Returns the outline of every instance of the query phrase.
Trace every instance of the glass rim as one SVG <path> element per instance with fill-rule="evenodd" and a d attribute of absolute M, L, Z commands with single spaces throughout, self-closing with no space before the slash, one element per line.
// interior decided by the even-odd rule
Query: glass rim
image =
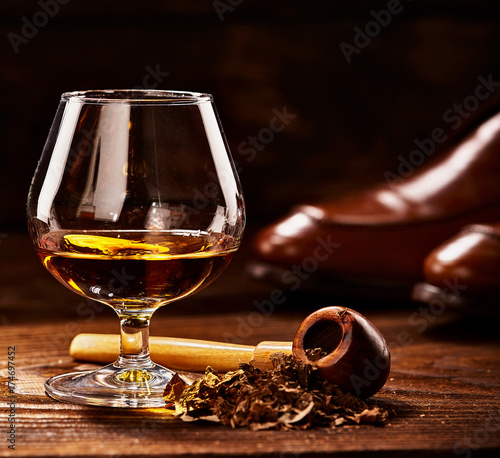
<path fill-rule="evenodd" d="M 113 103 L 146 104 L 157 104 L 176 105 L 197 104 L 210 101 L 213 101 L 213 95 L 206 93 L 187 91 L 150 89 L 142 89 L 114 89 L 92 90 L 73 91 L 65 92 L 61 95 L 61 100 L 68 101 L 73 100 L 77 100 L 84 103 L 92 103 L 96 104 Z"/>

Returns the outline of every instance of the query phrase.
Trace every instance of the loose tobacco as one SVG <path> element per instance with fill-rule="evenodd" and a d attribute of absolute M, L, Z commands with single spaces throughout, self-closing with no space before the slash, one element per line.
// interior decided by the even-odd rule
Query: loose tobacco
<path fill-rule="evenodd" d="M 347 424 L 364 424 L 383 425 L 387 420 L 389 412 L 374 405 L 370 406 L 358 397 L 342 391 L 337 385 L 322 379 L 314 368 L 283 353 L 276 353 L 271 356 L 274 369 L 261 371 L 250 364 L 241 364 L 240 369 L 221 375 L 208 366 L 203 377 L 189 386 L 176 375 L 167 386 L 164 395 L 168 407 L 175 407 L 175 413 L 185 421 L 206 420 L 218 422 L 234 428 L 247 427 L 252 430 L 277 429 L 277 430 L 308 429 L 314 427 L 335 427 Z"/>

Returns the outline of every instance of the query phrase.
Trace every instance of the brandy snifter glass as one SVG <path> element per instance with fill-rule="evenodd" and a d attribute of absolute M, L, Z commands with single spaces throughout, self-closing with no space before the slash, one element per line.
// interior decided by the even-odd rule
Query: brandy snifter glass
<path fill-rule="evenodd" d="M 211 95 L 201 93 L 153 90 L 98 90 L 63 93 L 30 189 L 27 206 L 28 227 L 38 256 L 45 267 L 57 280 L 75 293 L 111 306 L 119 317 L 121 342 L 120 355 L 116 362 L 97 370 L 58 375 L 46 381 L 45 388 L 48 395 L 58 400 L 91 405 L 125 407 L 159 407 L 164 405 L 163 390 L 175 373 L 151 361 L 148 348 L 149 324 L 153 313 L 161 306 L 175 302 L 204 288 L 221 274 L 240 245 L 245 221 L 244 203 L 239 182 Z"/>

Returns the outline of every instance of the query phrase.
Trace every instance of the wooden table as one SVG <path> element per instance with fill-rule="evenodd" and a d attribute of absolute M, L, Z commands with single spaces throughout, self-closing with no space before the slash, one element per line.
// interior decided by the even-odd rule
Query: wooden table
<path fill-rule="evenodd" d="M 358 307 L 384 334 L 390 344 L 393 360 L 390 378 L 384 388 L 370 400 L 394 412 L 385 427 L 356 426 L 288 432 L 236 430 L 205 422 L 185 423 L 160 409 L 141 410 L 97 408 L 65 404 L 50 399 L 44 394 L 43 383 L 48 376 L 95 365 L 73 361 L 68 354 L 69 342 L 78 332 L 116 332 L 118 324 L 112 310 L 84 300 L 65 290 L 38 264 L 26 235 L 9 234 L 0 242 L 0 266 L 1 380 L 0 391 L 2 400 L 0 456 L 32 457 L 65 456 L 269 456 L 285 458 L 330 455 L 356 457 L 460 456 L 465 457 L 500 456 L 500 346 L 497 320 L 466 317 L 445 312 L 425 312 L 419 305 L 407 303 L 391 307 L 365 303 Z M 219 280 L 203 292 L 176 305 L 159 310 L 153 318 L 151 334 L 234 341 L 251 344 L 270 339 L 290 340 L 302 319 L 314 309 L 335 302 L 324 297 L 286 293 L 286 301 L 267 316 L 257 314 L 254 302 L 268 299 L 272 287 L 251 280 L 244 275 L 245 249 Z M 9 393 L 7 368 L 9 347 L 15 347 L 15 393 Z M 15 451 L 9 448 L 9 407 L 5 402 L 13 402 L 15 417 Z"/>

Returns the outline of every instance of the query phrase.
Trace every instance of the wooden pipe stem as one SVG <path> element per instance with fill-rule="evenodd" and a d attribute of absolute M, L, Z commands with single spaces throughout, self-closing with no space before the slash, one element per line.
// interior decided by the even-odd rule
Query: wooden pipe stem
<path fill-rule="evenodd" d="M 219 371 L 224 372 L 238 369 L 240 363 L 248 363 L 253 360 L 254 366 L 263 369 L 269 369 L 273 367 L 269 358 L 271 354 L 280 351 L 286 354 L 292 354 L 292 342 L 276 342 L 264 341 L 255 346 L 244 345 L 189 339 L 162 337 L 150 337 L 149 344 L 151 359 L 155 362 L 171 369 L 198 372 L 203 372 L 208 365 Z M 103 363 L 110 363 L 118 359 L 120 346 L 120 336 L 111 334 L 79 334 L 73 340 L 70 347 L 70 355 L 77 360 L 89 361 Z"/>

